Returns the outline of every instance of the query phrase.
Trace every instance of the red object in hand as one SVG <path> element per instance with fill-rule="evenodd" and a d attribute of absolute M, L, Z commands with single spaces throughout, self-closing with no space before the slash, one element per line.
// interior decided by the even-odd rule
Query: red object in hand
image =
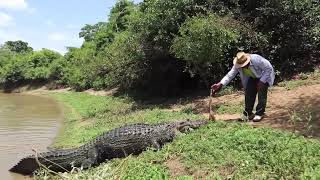
<path fill-rule="evenodd" d="M 220 82 L 218 83 L 217 83 L 211 86 L 211 93 L 210 91 L 211 96 L 214 96 L 216 92 L 217 92 L 221 89 L 222 85 Z"/>

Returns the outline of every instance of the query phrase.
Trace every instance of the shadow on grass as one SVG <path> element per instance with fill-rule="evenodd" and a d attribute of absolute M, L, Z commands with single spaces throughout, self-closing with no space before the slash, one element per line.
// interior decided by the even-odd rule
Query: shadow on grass
<path fill-rule="evenodd" d="M 142 109 L 163 108 L 169 108 L 173 106 L 178 104 L 181 105 L 185 105 L 195 101 L 203 99 L 207 97 L 209 97 L 209 90 L 205 89 L 200 89 L 202 90 L 192 91 L 185 91 L 180 93 L 180 94 L 173 96 L 151 96 L 146 94 L 133 92 L 127 93 L 119 92 L 115 94 L 114 95 L 114 96 L 119 97 L 128 97 L 134 101 L 135 103 L 135 108 L 138 109 Z"/>

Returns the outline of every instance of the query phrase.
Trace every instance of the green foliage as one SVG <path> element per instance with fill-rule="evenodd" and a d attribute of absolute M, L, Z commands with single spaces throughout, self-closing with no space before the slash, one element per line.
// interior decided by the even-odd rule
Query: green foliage
<path fill-rule="evenodd" d="M 57 60 L 63 58 L 60 54 L 50 50 L 44 49 L 40 51 L 35 51 L 22 53 L 17 53 L 3 49 L 0 50 L 1 58 L 0 57 L 1 63 L 1 67 L 0 74 L 1 84 L 5 84 L 9 86 L 13 84 L 18 84 L 23 82 L 39 80 L 47 80 L 53 75 L 50 69 L 50 65 Z"/>
<path fill-rule="evenodd" d="M 66 67 L 62 68 L 63 74 L 63 81 L 71 87 L 77 90 L 81 90 L 86 89 L 92 87 L 92 83 L 94 78 L 95 78 L 96 69 L 92 69 L 92 64 L 95 60 L 95 47 L 94 43 L 90 42 L 86 43 L 85 42 L 81 48 L 71 48 L 67 54 L 65 55 L 65 59 L 67 63 Z"/>
<path fill-rule="evenodd" d="M 85 40 L 85 42 L 91 42 L 95 43 L 97 51 L 101 51 L 107 46 L 111 43 L 112 43 L 114 39 L 116 34 L 126 30 L 128 28 L 130 15 L 135 11 L 135 6 L 133 2 L 128 0 L 118 0 L 112 9 L 111 9 L 109 17 L 108 22 L 100 22 L 96 24 L 92 25 L 87 24 L 82 28 L 80 34 L 79 32 L 79 37 L 83 37 Z"/>
<path fill-rule="evenodd" d="M 141 6 L 141 11 L 139 21 L 134 24 L 133 25 L 134 30 L 138 31 L 144 36 L 146 43 L 150 43 L 152 45 L 156 48 L 160 48 L 163 50 L 168 50 L 168 47 L 170 47 L 173 36 L 175 34 L 179 31 L 179 26 L 184 22 L 187 17 L 185 10 L 187 6 L 192 5 L 192 0 L 163 1 L 154 0 L 150 0 L 144 2 Z"/>
<path fill-rule="evenodd" d="M 0 47 L 0 73 L 3 73 L 4 67 L 10 63 L 10 62 L 14 60 L 11 59 L 14 59 L 16 53 L 11 51 L 8 49 L 4 47 Z M 2 74 L 1 77 L 3 76 Z"/>
<path fill-rule="evenodd" d="M 129 18 L 130 14 L 134 11 L 135 6 L 133 2 L 134 1 L 126 0 L 117 0 L 117 1 L 113 8 L 111 9 L 109 17 L 109 24 L 114 32 L 117 32 L 115 33 L 121 32 L 127 30 L 128 26 L 130 22 L 128 21 L 130 20 Z"/>
<path fill-rule="evenodd" d="M 50 50 L 44 49 L 42 50 L 31 53 L 24 57 L 24 61 L 25 65 L 23 73 L 25 80 L 39 80 L 43 79 L 44 80 L 48 79 L 51 75 L 50 66 L 53 62 L 62 57 L 59 53 Z"/>
<path fill-rule="evenodd" d="M 229 27 L 222 23 L 224 20 L 215 15 L 212 15 L 204 17 L 194 17 L 186 21 L 181 27 L 179 31 L 180 35 L 175 38 L 172 47 L 172 51 L 176 57 L 186 61 L 190 68 L 191 74 L 200 74 L 204 78 L 208 77 L 210 70 L 217 74 L 221 73 L 221 65 L 219 64 L 224 64 L 225 59 L 224 56 L 227 51 L 230 50 L 230 46 L 234 43 L 236 43 L 239 38 L 239 33 L 233 28 Z"/>
<path fill-rule="evenodd" d="M 67 84 L 67 81 L 64 73 L 68 65 L 68 62 L 61 56 L 62 57 L 58 58 L 55 60 L 50 64 L 49 65 L 50 76 L 49 79 L 61 84 Z"/>
<path fill-rule="evenodd" d="M 243 2 L 243 6 L 240 7 L 241 11 L 249 13 L 245 20 L 251 24 L 255 28 L 266 36 L 268 43 L 263 47 L 263 51 L 272 62 L 276 69 L 281 71 L 282 75 L 292 74 L 300 71 L 313 69 L 318 60 L 316 57 L 319 52 L 319 35 L 316 30 L 319 26 L 318 18 L 320 14 L 319 7 L 319 3 L 316 3 L 312 0 L 293 0 L 279 1 L 267 0 L 269 1 L 260 0 L 253 3 L 249 0 Z"/>
<path fill-rule="evenodd" d="M 105 65 L 100 67 L 100 72 L 103 71 L 107 73 L 105 77 L 105 83 L 107 87 L 112 87 L 119 86 L 127 89 L 133 86 L 140 78 L 143 74 L 146 68 L 143 63 L 145 59 L 144 53 L 142 48 L 139 42 L 139 39 L 135 35 L 127 31 L 125 31 L 116 35 L 114 42 L 107 47 L 100 55 L 99 53 L 99 59 L 103 60 L 102 64 Z"/>
<path fill-rule="evenodd" d="M 9 46 L 1 46 L 0 49 L 0 83 L 1 85 L 5 85 L 9 83 L 15 83 L 24 79 L 22 73 L 24 66 L 21 59 L 22 59 L 22 55 L 10 50 L 8 47 Z"/>
<path fill-rule="evenodd" d="M 7 48 L 12 51 L 18 53 L 25 53 L 33 51 L 33 48 L 28 46 L 28 43 L 26 42 L 24 42 L 20 40 L 16 41 L 9 41 L 5 42 L 4 47 Z"/>
<path fill-rule="evenodd" d="M 104 23 L 104 25 L 93 35 L 93 39 L 92 42 L 96 44 L 96 49 L 98 52 L 102 50 L 111 43 L 113 42 L 115 34 L 112 29 L 111 30 L 110 24 Z"/>
<path fill-rule="evenodd" d="M 2 86 L 3 85 L 9 85 L 23 81 L 25 79 L 23 75 L 24 67 L 25 64 L 21 56 L 19 55 L 14 55 L 14 53 L 11 57 L 11 54 L 7 60 L 6 58 L 7 62 L 3 64 L 0 71 L 1 73 L 0 72 L 1 77 L 0 77 Z"/>
<path fill-rule="evenodd" d="M 98 55 L 95 49 L 96 47 L 95 42 L 87 42 L 80 48 L 73 48 L 64 56 L 67 62 L 64 67 L 60 67 L 63 81 L 61 81 L 78 90 L 89 89 L 87 88 L 93 87 L 96 89 L 107 88 L 111 88 L 119 86 L 121 87 L 130 88 L 143 73 L 144 71 L 144 64 L 143 66 L 144 55 L 138 40 L 136 36 L 126 31 L 116 34 L 113 41 L 102 51 Z"/>
<path fill-rule="evenodd" d="M 79 37 L 82 38 L 87 42 L 93 41 L 94 39 L 95 34 L 101 30 L 101 28 L 102 28 L 107 25 L 106 24 L 105 22 L 99 22 L 99 23 L 92 25 L 87 24 L 82 28 L 81 29 L 80 34 L 79 32 Z"/>
<path fill-rule="evenodd" d="M 99 89 L 106 88 L 111 88 L 115 86 L 129 87 L 139 76 L 140 71 L 144 68 L 137 65 L 143 60 L 140 46 L 134 35 L 129 32 L 125 32 L 129 22 L 128 18 L 133 11 L 135 11 L 135 6 L 132 1 L 124 0 L 119 0 L 111 10 L 108 22 L 102 22 L 92 25 L 87 25 L 81 29 L 79 36 L 84 38 L 85 41 L 81 48 L 70 48 L 68 53 L 65 56 L 66 63 L 61 62 L 63 66 L 55 64 L 53 68 L 57 71 L 59 71 L 58 76 L 60 78 L 59 82 L 66 84 L 77 90 L 81 90 L 91 88 Z"/>

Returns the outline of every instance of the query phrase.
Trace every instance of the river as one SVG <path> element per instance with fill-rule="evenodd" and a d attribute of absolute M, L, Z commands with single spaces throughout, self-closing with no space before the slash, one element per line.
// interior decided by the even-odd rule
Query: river
<path fill-rule="evenodd" d="M 0 175 L 2 180 L 13 180 L 30 179 L 14 173 L 10 173 L 8 170 L 18 162 L 23 157 L 34 154 L 33 149 L 35 149 L 40 152 L 47 151 L 47 147 L 53 143 L 54 139 L 57 134 L 63 118 L 63 113 L 58 103 L 49 98 L 38 96 L 22 94 L 6 94 L 0 93 Z"/>

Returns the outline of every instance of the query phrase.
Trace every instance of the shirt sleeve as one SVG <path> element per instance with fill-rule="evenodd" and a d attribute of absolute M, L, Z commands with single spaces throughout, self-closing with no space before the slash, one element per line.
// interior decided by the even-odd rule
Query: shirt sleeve
<path fill-rule="evenodd" d="M 260 56 L 260 60 L 258 64 L 259 68 L 262 69 L 262 72 L 260 80 L 261 82 L 266 83 L 268 80 L 269 78 L 270 80 L 273 72 L 273 68 L 270 62 L 264 58 Z"/>
<path fill-rule="evenodd" d="M 224 86 L 228 85 L 233 78 L 238 74 L 238 71 L 234 65 L 232 68 L 227 74 L 220 82 L 223 86 Z"/>

